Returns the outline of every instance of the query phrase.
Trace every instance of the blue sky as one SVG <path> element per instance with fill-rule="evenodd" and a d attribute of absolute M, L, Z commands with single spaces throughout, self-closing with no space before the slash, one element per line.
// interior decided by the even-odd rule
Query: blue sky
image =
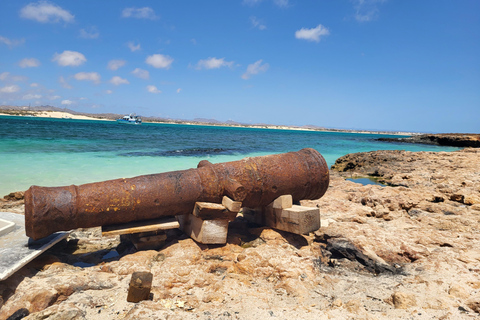
<path fill-rule="evenodd" d="M 223 121 L 293 125 L 309 124 L 333 128 L 395 130 L 430 132 L 480 132 L 480 1 L 412 0 L 286 0 L 146 1 L 94 0 L 72 1 L 0 1 L 0 105 L 50 105 L 95 113 L 130 113 L 179 119 L 212 118 Z"/>

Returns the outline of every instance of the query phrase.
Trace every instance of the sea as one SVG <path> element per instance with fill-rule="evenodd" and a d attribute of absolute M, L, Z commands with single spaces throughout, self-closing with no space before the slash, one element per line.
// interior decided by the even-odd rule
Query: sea
<path fill-rule="evenodd" d="M 399 143 L 382 142 L 375 140 L 381 137 L 399 137 L 388 135 L 357 133 L 270 129 L 172 124 L 146 123 L 139 125 L 118 124 L 114 121 L 80 120 L 7 116 L 0 116 L 0 197 L 16 191 L 24 191 L 32 185 L 47 186 L 59 186 L 87 183 L 119 178 L 125 178 L 148 174 L 195 168 L 200 160 L 206 159 L 213 163 L 232 161 L 244 158 L 295 151 L 305 148 L 313 148 L 319 151 L 330 166 L 341 156 L 350 153 L 379 150 L 440 151 L 453 151 L 459 148 Z"/>

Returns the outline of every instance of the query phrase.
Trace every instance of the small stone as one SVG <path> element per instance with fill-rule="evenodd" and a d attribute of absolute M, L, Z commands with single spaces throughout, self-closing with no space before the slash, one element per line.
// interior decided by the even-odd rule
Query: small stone
<path fill-rule="evenodd" d="M 346 308 L 349 312 L 358 314 L 361 309 L 363 309 L 361 301 L 356 299 L 351 299 L 353 300 L 349 300 L 345 305 Z"/>
<path fill-rule="evenodd" d="M 127 301 L 130 302 L 138 302 L 149 299 L 152 284 L 153 274 L 149 272 L 133 272 L 129 286 Z"/>
<path fill-rule="evenodd" d="M 338 298 L 336 299 L 332 302 L 332 306 L 335 307 L 341 307 L 343 304 L 342 300 Z"/>
<path fill-rule="evenodd" d="M 392 300 L 393 304 L 396 309 L 408 309 L 408 308 L 416 306 L 416 300 L 415 295 L 403 292 L 395 292 L 392 296 Z"/>

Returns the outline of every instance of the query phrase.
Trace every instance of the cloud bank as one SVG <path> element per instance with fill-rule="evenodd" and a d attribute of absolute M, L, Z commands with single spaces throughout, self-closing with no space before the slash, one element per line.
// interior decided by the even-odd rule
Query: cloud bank
<path fill-rule="evenodd" d="M 295 37 L 298 39 L 303 39 L 308 41 L 319 42 L 321 39 L 321 37 L 327 36 L 330 34 L 329 30 L 325 27 L 323 25 L 319 24 L 317 27 L 309 29 L 305 28 L 300 29 L 295 32 Z"/>
<path fill-rule="evenodd" d="M 36 67 L 40 66 L 40 61 L 34 58 L 23 58 L 19 63 L 19 65 L 21 68 Z"/>
<path fill-rule="evenodd" d="M 67 50 L 60 54 L 56 53 L 55 53 L 53 58 L 52 61 L 56 62 L 61 66 L 78 66 L 82 64 L 87 61 L 85 57 L 82 53 L 74 51 L 69 51 Z"/>
<path fill-rule="evenodd" d="M 137 8 L 131 7 L 133 8 L 125 8 L 122 12 L 122 17 L 127 18 L 147 19 L 152 20 L 158 19 L 153 9 L 149 7 Z"/>
<path fill-rule="evenodd" d="M 170 57 L 165 55 L 159 54 L 153 54 L 155 55 L 148 56 L 145 61 L 148 64 L 156 68 L 165 69 L 169 69 L 174 60 Z"/>
<path fill-rule="evenodd" d="M 36 3 L 31 3 L 22 8 L 20 12 L 20 17 L 27 19 L 32 20 L 43 23 L 56 23 L 62 21 L 66 23 L 74 22 L 74 17 L 71 13 L 56 5 L 47 1 L 40 1 Z"/>
<path fill-rule="evenodd" d="M 160 89 L 159 91 L 158 88 L 156 86 L 152 85 L 149 85 L 146 87 L 148 92 L 156 94 L 161 93 Z"/>
<path fill-rule="evenodd" d="M 124 60 L 110 60 L 108 63 L 107 68 L 113 71 L 117 70 L 126 64 L 126 61 Z"/>
<path fill-rule="evenodd" d="M 111 83 L 118 86 L 118 85 L 125 84 L 129 84 L 129 81 L 126 79 L 122 78 L 118 76 L 114 76 L 110 81 L 110 83 Z"/>
<path fill-rule="evenodd" d="M 197 64 L 197 65 L 196 69 L 200 70 L 201 69 L 217 69 L 223 67 L 232 67 L 234 62 L 233 61 L 227 62 L 229 61 L 225 61 L 225 58 L 221 58 L 219 59 L 214 57 L 210 57 L 210 58 L 204 60 L 200 60 Z"/>
<path fill-rule="evenodd" d="M 242 79 L 247 80 L 253 75 L 254 75 L 268 71 L 269 65 L 268 63 L 262 64 L 262 61 L 264 60 L 259 60 L 254 63 L 249 65 L 248 66 L 246 71 L 241 77 Z"/>
<path fill-rule="evenodd" d="M 76 74 L 75 73 L 74 77 L 76 80 L 83 81 L 91 81 L 96 84 L 100 83 L 101 76 L 96 72 L 80 72 Z"/>

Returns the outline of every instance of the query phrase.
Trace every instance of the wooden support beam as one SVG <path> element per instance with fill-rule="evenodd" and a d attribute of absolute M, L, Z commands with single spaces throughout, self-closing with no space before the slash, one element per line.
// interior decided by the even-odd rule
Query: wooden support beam
<path fill-rule="evenodd" d="M 274 200 L 270 205 L 271 206 L 275 209 L 283 209 L 292 208 L 293 204 L 293 199 L 291 195 L 282 195 Z"/>
<path fill-rule="evenodd" d="M 290 208 L 280 209 L 275 209 L 269 205 L 265 211 L 265 217 L 266 225 L 273 228 L 297 234 L 306 234 L 318 230 L 320 227 L 320 209 L 316 208 L 294 205 Z"/>
<path fill-rule="evenodd" d="M 178 215 L 177 218 L 180 224 L 180 229 L 184 231 L 186 235 L 187 235 L 196 241 L 203 244 L 225 244 L 227 239 L 228 227 L 228 220 L 204 220 L 192 214 Z"/>
<path fill-rule="evenodd" d="M 165 230 L 178 228 L 179 224 L 177 220 L 173 217 L 168 217 L 164 218 L 158 219 L 139 221 L 125 224 L 116 225 L 102 226 L 102 236 L 107 236 L 127 234 L 131 234 L 145 232 L 151 232 L 159 230 Z"/>
<path fill-rule="evenodd" d="M 297 234 L 305 234 L 320 229 L 320 209 L 316 208 L 293 205 L 292 196 L 290 195 L 282 195 L 267 206 L 263 208 L 243 208 L 243 216 L 248 220 L 255 223 L 265 225 L 272 228 Z"/>
<path fill-rule="evenodd" d="M 236 213 L 240 212 L 240 211 L 242 207 L 242 202 L 238 201 L 235 201 L 226 196 L 224 196 L 222 200 L 222 204 L 228 211 Z"/>
<path fill-rule="evenodd" d="M 193 212 L 194 216 L 202 219 L 203 220 L 226 220 L 231 221 L 235 219 L 237 212 L 232 212 L 227 209 L 224 205 L 215 203 L 203 202 L 196 202 Z"/>

